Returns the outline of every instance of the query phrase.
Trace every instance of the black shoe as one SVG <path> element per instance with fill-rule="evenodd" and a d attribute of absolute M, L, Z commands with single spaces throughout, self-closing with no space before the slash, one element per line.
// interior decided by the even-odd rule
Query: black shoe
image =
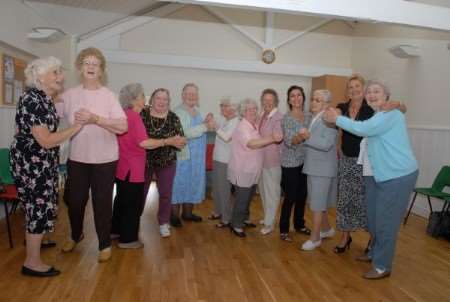
<path fill-rule="evenodd" d="M 238 231 L 232 227 L 230 225 L 230 231 L 235 235 L 241 238 L 242 238 L 246 237 L 246 233 L 243 231 Z"/>
<path fill-rule="evenodd" d="M 296 232 L 306 235 L 310 235 L 311 234 L 311 230 L 308 228 L 304 226 L 304 227 L 297 229 L 296 228 Z"/>
<path fill-rule="evenodd" d="M 182 223 L 179 217 L 175 216 L 171 216 L 170 221 L 170 225 L 176 228 L 178 228 L 182 227 Z"/>
<path fill-rule="evenodd" d="M 253 223 L 249 221 L 244 221 L 244 227 L 249 228 L 255 228 L 257 227 L 256 224 Z"/>
<path fill-rule="evenodd" d="M 350 249 L 350 245 L 352 242 L 352 237 L 350 236 L 347 240 L 344 246 L 343 247 L 337 246 L 335 246 L 334 251 L 335 253 L 340 254 L 338 253 L 343 253 L 348 249 Z"/>
<path fill-rule="evenodd" d="M 43 272 L 39 271 L 33 270 L 24 266 L 22 266 L 21 272 L 23 275 L 37 277 L 53 277 L 59 275 L 61 272 L 53 267 L 51 267 L 46 271 Z"/>
<path fill-rule="evenodd" d="M 192 213 L 189 215 L 182 215 L 182 219 L 186 221 L 200 222 L 202 221 L 202 217 L 199 216 Z"/>

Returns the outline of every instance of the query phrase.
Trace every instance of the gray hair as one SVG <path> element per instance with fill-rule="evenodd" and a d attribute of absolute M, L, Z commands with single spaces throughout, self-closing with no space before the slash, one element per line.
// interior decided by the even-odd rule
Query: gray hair
<path fill-rule="evenodd" d="M 366 94 L 369 87 L 375 85 L 376 85 L 380 86 L 383 90 L 383 91 L 386 96 L 386 100 L 389 100 L 391 94 L 389 86 L 385 83 L 387 82 L 377 79 L 372 79 L 368 81 L 365 90 L 365 94 Z"/>
<path fill-rule="evenodd" d="M 331 99 L 332 95 L 330 91 L 325 89 L 317 89 L 319 90 L 315 90 L 314 93 L 319 93 L 324 99 L 325 103 L 327 103 L 331 102 Z"/>
<path fill-rule="evenodd" d="M 132 107 L 132 102 L 136 100 L 140 95 L 144 94 L 144 90 L 142 85 L 139 83 L 132 83 L 123 87 L 120 91 L 119 96 L 119 100 L 121 104 L 122 108 L 127 108 Z"/>
<path fill-rule="evenodd" d="M 239 105 L 238 112 L 240 117 L 242 118 L 246 111 L 249 106 L 250 105 L 254 105 L 257 109 L 258 107 L 258 103 L 254 100 L 250 98 L 247 98 L 245 99 L 239 103 Z"/>
<path fill-rule="evenodd" d="M 227 105 L 231 107 L 232 109 L 237 110 L 239 105 L 239 104 L 236 103 L 231 101 L 231 98 L 227 96 L 228 97 L 222 97 L 219 102 L 220 105 Z"/>
<path fill-rule="evenodd" d="M 193 83 L 188 83 L 186 84 L 185 84 L 182 90 L 182 92 L 185 92 L 186 89 L 190 87 L 192 87 L 196 89 L 198 91 L 199 89 L 197 85 Z"/>
<path fill-rule="evenodd" d="M 61 69 L 62 65 L 61 60 L 52 56 L 47 57 L 35 59 L 28 64 L 24 71 L 25 77 L 26 86 L 34 88 L 42 89 L 41 85 L 39 81 L 39 77 L 54 68 Z"/>

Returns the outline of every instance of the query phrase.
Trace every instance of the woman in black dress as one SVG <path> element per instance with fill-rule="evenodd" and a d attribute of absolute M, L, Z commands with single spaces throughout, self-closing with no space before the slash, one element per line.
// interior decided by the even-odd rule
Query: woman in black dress
<path fill-rule="evenodd" d="M 26 258 L 22 267 L 22 274 L 31 276 L 46 277 L 59 275 L 60 271 L 44 263 L 40 256 L 41 243 L 44 233 L 53 232 L 57 213 L 59 144 L 76 134 L 81 128 L 82 124 L 75 124 L 64 130 L 57 131 L 59 121 L 54 104 L 55 97 L 62 91 L 64 78 L 60 60 L 53 57 L 33 60 L 25 70 L 27 88 L 18 102 L 15 120 L 16 124 L 16 133 L 10 149 L 10 156 L 12 171 L 18 191 L 18 197 L 24 209 L 26 220 Z"/>

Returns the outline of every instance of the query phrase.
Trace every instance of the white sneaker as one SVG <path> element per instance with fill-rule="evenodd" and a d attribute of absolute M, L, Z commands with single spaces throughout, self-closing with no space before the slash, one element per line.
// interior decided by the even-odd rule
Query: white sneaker
<path fill-rule="evenodd" d="M 326 238 L 330 238 L 334 236 L 335 234 L 335 229 L 331 227 L 329 230 L 325 231 L 320 231 L 320 238 L 322 239 Z"/>
<path fill-rule="evenodd" d="M 264 235 L 270 234 L 273 230 L 273 228 L 268 226 L 264 226 L 260 231 L 261 234 Z"/>
<path fill-rule="evenodd" d="M 162 224 L 164 225 L 160 225 L 160 233 L 161 237 L 166 238 L 164 237 L 169 237 L 171 235 L 170 231 L 169 224 Z"/>
<path fill-rule="evenodd" d="M 321 240 L 316 241 L 314 242 L 311 240 L 307 240 L 306 243 L 305 241 L 301 247 L 302 250 L 309 251 L 313 250 L 321 245 Z"/>

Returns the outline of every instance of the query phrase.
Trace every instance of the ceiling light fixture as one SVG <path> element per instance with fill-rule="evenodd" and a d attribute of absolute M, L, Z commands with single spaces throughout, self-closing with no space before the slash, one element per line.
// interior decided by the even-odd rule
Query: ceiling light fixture
<path fill-rule="evenodd" d="M 48 27 L 36 27 L 32 29 L 32 31 L 27 34 L 27 38 L 35 41 L 42 42 L 55 42 L 61 40 L 66 34 L 61 30 L 56 28 Z"/>

